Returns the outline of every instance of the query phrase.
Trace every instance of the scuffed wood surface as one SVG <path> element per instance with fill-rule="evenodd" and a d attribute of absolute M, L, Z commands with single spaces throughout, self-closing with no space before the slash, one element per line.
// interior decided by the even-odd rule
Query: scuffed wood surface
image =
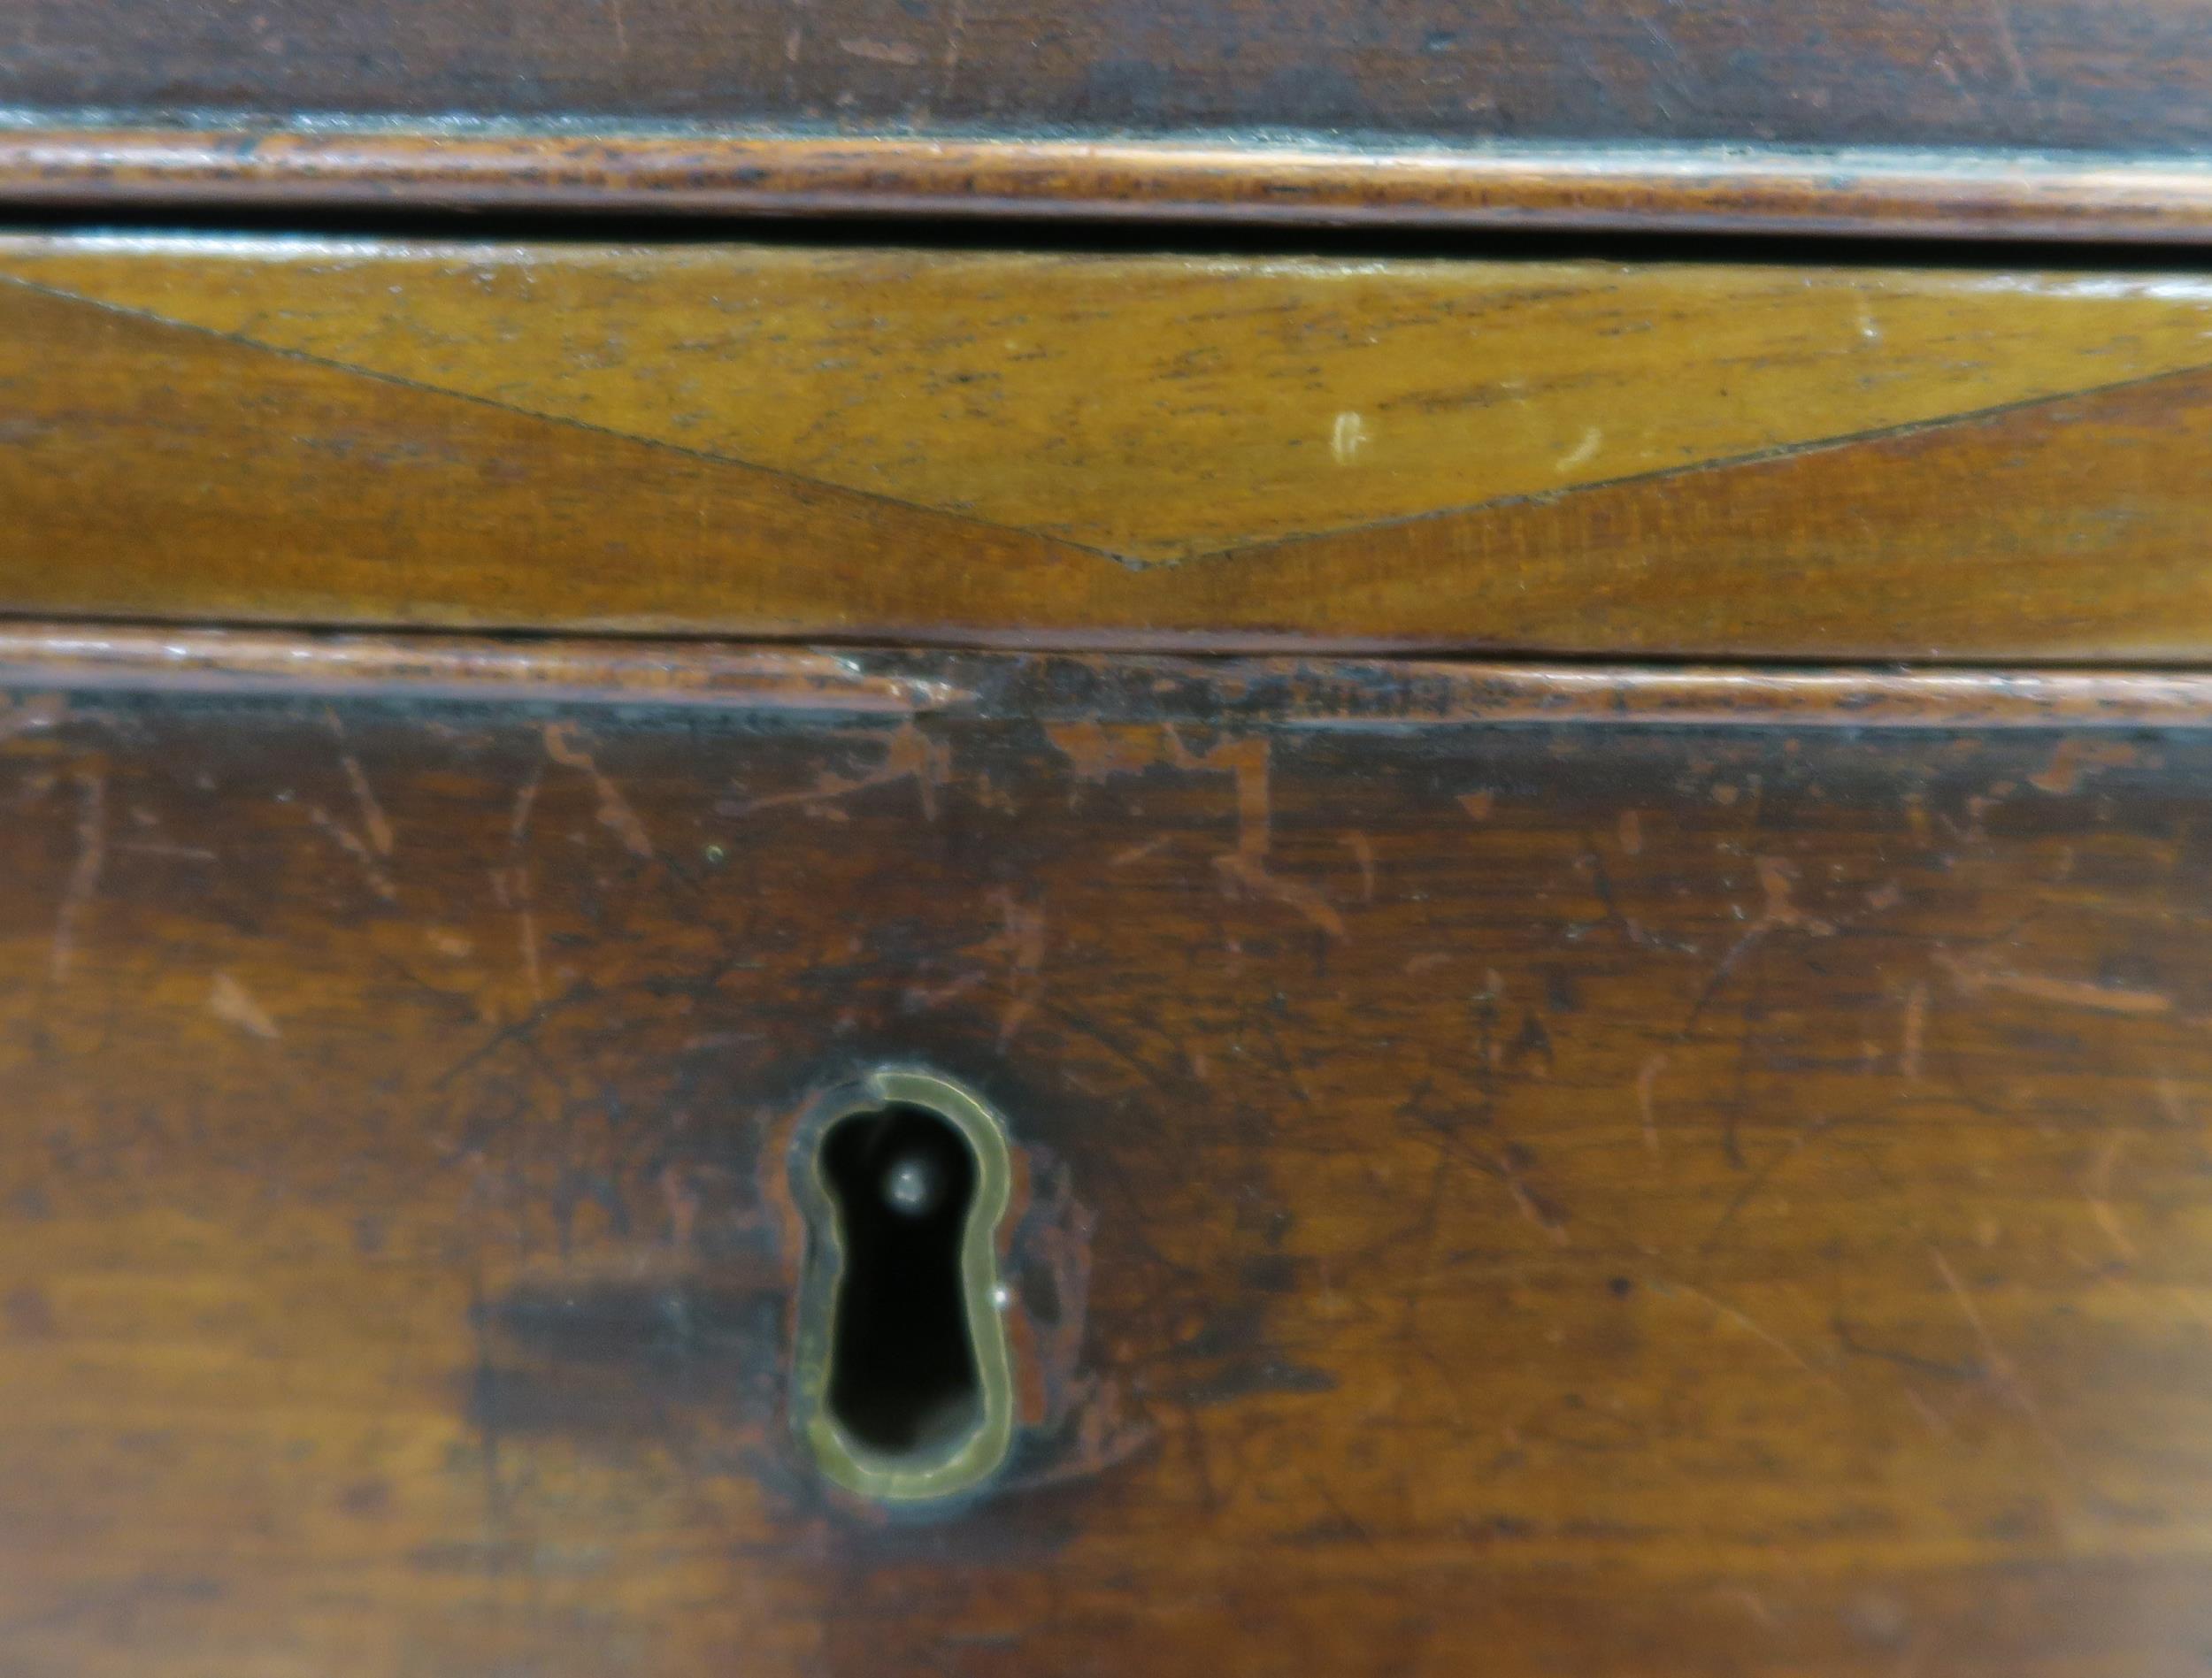
<path fill-rule="evenodd" d="M 211 113 L 258 130 L 303 119 L 415 119 L 414 129 L 435 133 L 445 118 L 559 121 L 602 139 L 641 126 L 804 134 L 1200 138 L 1251 144 L 1256 129 L 1277 140 L 1694 142 L 2170 153 L 2212 148 L 2212 52 L 2189 0 L 2147 0 L 2091 11 L 2053 0 L 1926 0 L 1909 7 L 1859 0 L 1778 6 L 1727 0 L 1694 10 L 1652 0 L 1611 0 L 1540 12 L 1500 0 L 1402 0 L 1380 10 L 1342 0 L 1203 0 L 1081 6 L 1070 0 L 828 0 L 804 9 L 753 0 L 273 0 L 248 11 L 174 0 L 16 0 L 0 33 L 0 102 L 24 113 L 179 126 Z"/>
<path fill-rule="evenodd" d="M 2212 645 L 2212 580 L 2203 548 L 2212 294 L 2200 278 L 1698 264 L 1208 258 L 703 246 L 664 247 L 14 237 L 0 241 L 0 367 L 12 418 L 0 435 L 0 494 L 16 525 L 0 563 L 0 603 L 19 612 L 483 627 L 588 628 L 1122 647 L 1437 648 L 1714 656 L 2197 659 Z"/>
<path fill-rule="evenodd" d="M 2212 1154 L 2208 1154 L 2212 732 L 1502 724 L 1422 717 L 1340 729 L 1227 668 L 1023 663 L 994 704 L 904 715 L 21 693 L 0 732 L 0 1613 L 8 1670 L 27 1674 L 960 1672 L 2185 1674 L 2212 1638 Z M 956 1521 L 886 1528 L 824 1498 L 786 1440 L 779 1412 L 789 1251 L 761 1187 L 793 1099 L 818 1078 L 889 1054 L 941 1063 L 1004 1107 L 1058 1209 L 1060 1421 L 1026 1444 L 1023 1483 Z M 1387 687 L 1388 666 L 1337 666 L 1344 689 Z"/>

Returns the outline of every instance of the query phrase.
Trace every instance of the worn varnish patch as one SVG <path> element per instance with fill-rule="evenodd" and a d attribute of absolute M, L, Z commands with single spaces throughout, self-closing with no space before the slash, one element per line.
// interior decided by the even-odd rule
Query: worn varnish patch
<path fill-rule="evenodd" d="M 896 1672 L 955 1651 L 962 1670 L 1890 1670 L 2119 1674 L 2181 1668 L 2212 1633 L 2200 1581 L 2212 1555 L 2212 731 L 1485 723 L 1399 691 L 1391 669 L 1021 664 L 1022 705 L 973 658 L 941 672 L 972 703 L 912 714 L 70 694 L 0 744 L 0 1621 L 27 1671 Z M 1008 1245 L 1030 1454 L 994 1501 L 946 1523 L 888 1522 L 821 1494 L 781 1415 L 793 1254 L 774 1138 L 820 1079 L 897 1057 L 941 1065 L 1012 1116 L 1027 1178 Z M 1325 693 L 1371 706 L 1362 727 L 1317 726 Z"/>

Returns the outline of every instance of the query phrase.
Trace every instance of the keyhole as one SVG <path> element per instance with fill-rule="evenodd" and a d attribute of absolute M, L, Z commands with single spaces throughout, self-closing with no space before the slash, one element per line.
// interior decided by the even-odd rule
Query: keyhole
<path fill-rule="evenodd" d="M 894 1503 L 949 1497 L 979 1487 L 1006 1459 L 1011 1440 L 1011 1384 L 995 1234 L 1008 1200 L 1010 1168 L 1004 1125 L 972 1093 L 931 1072 L 888 1068 L 818 1096 L 803 1113 L 792 1145 L 793 1186 L 809 1222 L 793 1389 L 795 1426 L 825 1473 L 849 1490 Z"/>
<path fill-rule="evenodd" d="M 827 1404 L 830 1413 L 855 1441 L 888 1454 L 926 1452 L 974 1428 L 980 1405 L 979 1384 L 961 1283 L 961 1240 L 974 1193 L 975 1156 L 951 1125 L 934 1114 L 913 1107 L 895 1107 L 842 1119 L 823 1138 L 823 1174 L 839 1212 L 845 1258 L 837 1294 Z"/>

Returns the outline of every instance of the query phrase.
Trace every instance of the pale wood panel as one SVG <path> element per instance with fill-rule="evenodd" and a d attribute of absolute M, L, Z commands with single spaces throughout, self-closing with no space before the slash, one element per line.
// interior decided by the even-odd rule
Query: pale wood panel
<path fill-rule="evenodd" d="M 1219 259 L 789 249 L 733 245 L 666 249 L 137 241 L 111 245 L 0 241 L 0 272 L 83 297 L 380 375 L 1025 530 L 1151 563 L 1918 425 L 2212 360 L 2212 286 L 2183 279 L 1689 265 Z"/>
<path fill-rule="evenodd" d="M 743 254 L 780 277 L 784 332 L 708 331 L 715 251 L 558 250 L 414 253 L 378 243 L 232 245 L 16 238 L 0 262 L 0 609 L 38 614 L 374 624 L 634 630 L 1099 647 L 1339 647 L 1654 655 L 2197 661 L 2211 651 L 2212 374 L 2199 368 L 2206 289 L 2193 279 L 1486 264 L 1329 264 L 806 252 Z M 979 331 L 983 272 L 1025 273 L 1051 306 L 991 305 L 1026 336 Z M 1222 529 L 1262 530 L 1302 505 L 1296 522 L 1365 521 L 1203 552 Z M 808 456 L 791 469 L 733 457 L 746 427 Z M 1525 353 L 1549 370 L 1517 402 L 1482 382 Z M 887 479 L 958 485 L 964 511 L 888 493 Z M 1465 349 L 1461 378 L 1391 348 L 1406 341 Z M 1247 358 L 1198 373 L 1172 361 L 1219 338 Z M 1124 342 L 1125 379 L 1092 365 L 1150 320 L 1156 343 Z M 1359 497 L 1387 491 L 1428 505 L 1379 518 Z M 1556 328 L 1525 352 L 1505 326 L 1525 316 Z M 1118 554 L 1051 534 L 1085 519 Z"/>

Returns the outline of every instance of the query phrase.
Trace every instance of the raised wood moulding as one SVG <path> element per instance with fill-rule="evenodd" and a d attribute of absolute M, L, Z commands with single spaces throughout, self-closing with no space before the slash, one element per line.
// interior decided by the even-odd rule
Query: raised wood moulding
<path fill-rule="evenodd" d="M 2212 157 L 1957 152 L 1871 147 L 1818 149 L 1755 144 L 1329 145 L 1282 142 L 618 134 L 411 133 L 405 131 L 23 127 L 0 131 L 0 197 L 34 204 L 276 205 L 749 215 L 1042 216 L 1270 223 L 1755 233 L 1862 233 L 1896 236 L 2192 242 L 2212 235 Z"/>
<path fill-rule="evenodd" d="M 1262 723 L 1334 732 L 1491 723 L 1658 726 L 1786 725 L 1792 728 L 2146 729 L 2212 725 L 2212 671 L 1827 668 L 1568 664 L 1278 657 L 1100 659 L 1071 655 L 862 648 L 813 649 L 689 641 L 341 634 L 0 621 L 0 683 L 32 694 L 0 715 L 0 738 L 50 726 L 65 710 L 36 696 L 113 691 L 366 700 L 386 698 L 871 715 L 889 717 L 1018 716 L 1041 722 L 1139 718 L 1152 723 Z"/>
<path fill-rule="evenodd" d="M 758 211 L 916 211 L 1671 227 L 1855 227 L 1886 232 L 2193 238 L 2204 231 L 2212 163 L 2212 42 L 2197 1 L 1709 0 L 1583 0 L 1570 8 L 1488 0 L 1187 0 L 1170 5 L 1053 0 L 260 0 L 250 7 L 185 0 L 19 0 L 0 10 L 0 124 L 16 130 L 0 191 L 54 201 L 255 200 Z"/>

